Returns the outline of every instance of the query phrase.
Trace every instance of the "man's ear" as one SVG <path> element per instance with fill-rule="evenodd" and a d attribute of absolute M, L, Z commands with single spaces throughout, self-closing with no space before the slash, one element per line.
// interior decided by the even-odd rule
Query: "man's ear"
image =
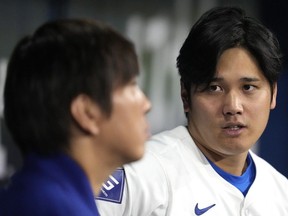
<path fill-rule="evenodd" d="M 276 82 L 273 86 L 273 90 L 271 98 L 271 103 L 270 108 L 271 110 L 275 108 L 276 106 L 277 91 L 278 87 L 277 88 L 277 84 Z"/>
<path fill-rule="evenodd" d="M 100 108 L 96 103 L 92 101 L 90 97 L 84 94 L 80 94 L 75 98 L 73 100 L 70 107 L 71 114 L 74 119 L 81 128 L 82 129 L 87 132 L 95 135 L 99 134 L 99 122 L 102 116 L 102 112 Z"/>
<path fill-rule="evenodd" d="M 189 99 L 189 95 L 185 87 L 183 82 L 181 81 L 180 80 L 181 90 L 181 97 L 183 105 L 184 112 L 186 113 L 190 110 Z"/>

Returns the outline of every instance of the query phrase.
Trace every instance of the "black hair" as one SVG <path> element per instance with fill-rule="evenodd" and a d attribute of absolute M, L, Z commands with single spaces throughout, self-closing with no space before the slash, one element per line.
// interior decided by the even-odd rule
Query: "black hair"
<path fill-rule="evenodd" d="M 70 107 L 72 100 L 80 94 L 86 94 L 100 106 L 103 112 L 109 117 L 112 110 L 111 96 L 113 89 L 126 83 L 136 76 L 139 72 L 137 59 L 133 44 L 118 32 L 106 24 L 94 20 L 74 19 L 66 19 L 49 22 L 39 27 L 32 36 L 27 36 L 20 41 L 15 48 L 8 64 L 7 75 L 4 91 L 4 115 L 5 121 L 16 143 L 24 154 L 31 151 L 35 151 L 44 154 L 56 152 L 60 149 L 64 149 L 69 145 L 70 129 L 73 119 L 70 113 Z"/>
<path fill-rule="evenodd" d="M 217 63 L 222 53 L 229 48 L 238 47 L 242 47 L 246 49 L 254 56 L 260 67 L 265 77 L 268 81 L 273 92 L 273 87 L 279 76 L 282 65 L 282 56 L 278 41 L 275 35 L 259 21 L 246 15 L 245 11 L 237 7 L 215 7 L 204 13 L 192 28 L 189 34 L 181 48 L 177 60 L 177 67 L 183 84 L 190 97 L 190 90 L 193 85 L 196 86 L 203 84 L 209 85 L 215 75 Z"/>

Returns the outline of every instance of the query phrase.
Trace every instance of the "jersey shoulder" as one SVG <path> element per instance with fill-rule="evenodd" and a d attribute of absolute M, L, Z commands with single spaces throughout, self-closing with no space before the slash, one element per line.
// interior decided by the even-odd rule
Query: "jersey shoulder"
<path fill-rule="evenodd" d="M 167 170 L 173 162 L 171 160 L 171 155 L 175 155 L 175 149 L 178 148 L 181 139 L 185 133 L 185 127 L 179 127 L 169 131 L 165 131 L 151 137 L 146 144 L 146 152 L 141 160 L 126 165 L 122 168 L 117 169 L 103 185 L 100 195 L 95 199 L 99 210 L 104 215 L 149 215 L 153 212 L 158 214 L 160 212 L 165 212 L 169 201 L 171 187 L 169 177 Z"/>
<path fill-rule="evenodd" d="M 257 171 L 258 175 L 261 175 L 261 178 L 271 181 L 277 182 L 277 185 L 282 185 L 288 189 L 288 179 L 274 167 L 269 163 L 265 160 L 257 155 L 251 151 L 250 152 L 250 153 L 255 163 L 256 167 L 256 173 Z"/>

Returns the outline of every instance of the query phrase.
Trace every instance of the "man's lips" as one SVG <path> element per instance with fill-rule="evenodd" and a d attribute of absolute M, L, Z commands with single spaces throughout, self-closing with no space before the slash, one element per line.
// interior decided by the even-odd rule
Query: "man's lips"
<path fill-rule="evenodd" d="M 225 123 L 222 127 L 222 129 L 227 129 L 236 130 L 246 127 L 243 123 L 237 122 L 230 123 L 232 122 L 228 123 Z"/>
<path fill-rule="evenodd" d="M 222 128 L 224 131 L 226 135 L 234 137 L 238 136 L 242 133 L 244 128 L 246 128 L 246 127 L 243 123 L 237 122 L 230 123 L 232 122 L 228 123 L 227 123 L 222 126 Z"/>

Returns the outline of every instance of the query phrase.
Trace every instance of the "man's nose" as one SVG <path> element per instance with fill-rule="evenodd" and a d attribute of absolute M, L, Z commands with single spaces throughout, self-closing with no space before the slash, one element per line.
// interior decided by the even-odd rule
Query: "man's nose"
<path fill-rule="evenodd" d="M 243 110 L 243 108 L 242 99 L 240 94 L 236 92 L 230 91 L 225 96 L 223 108 L 223 114 L 226 115 L 231 115 L 242 114 Z"/>

